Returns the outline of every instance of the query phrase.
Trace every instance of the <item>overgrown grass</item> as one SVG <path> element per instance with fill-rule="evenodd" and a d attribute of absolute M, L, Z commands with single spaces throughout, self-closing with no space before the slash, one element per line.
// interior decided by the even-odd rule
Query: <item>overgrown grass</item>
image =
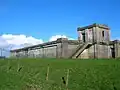
<path fill-rule="evenodd" d="M 0 90 L 30 90 L 30 88 L 35 88 L 31 90 L 33 90 L 36 88 L 39 90 L 67 90 L 63 82 L 62 77 L 64 77 L 66 81 L 67 71 L 69 68 L 69 72 L 68 89 L 71 90 L 120 90 L 120 63 L 119 59 L 113 60 L 115 59 L 107 60 L 106 59 L 102 60 L 103 59 L 95 60 L 90 59 L 88 60 L 78 60 L 60 59 L 8 59 L 4 60 L 0 60 Z M 48 81 L 46 81 L 46 77 L 48 65 L 49 63 L 49 70 Z"/>

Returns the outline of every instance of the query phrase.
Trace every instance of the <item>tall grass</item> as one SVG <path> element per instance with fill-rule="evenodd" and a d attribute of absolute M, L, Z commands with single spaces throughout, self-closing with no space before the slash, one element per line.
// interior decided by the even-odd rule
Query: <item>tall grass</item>
<path fill-rule="evenodd" d="M 119 59 L 113 60 L 112 59 L 106 60 L 107 59 L 101 60 L 103 59 L 95 60 L 90 59 L 86 60 L 80 60 L 60 59 L 36 59 L 30 58 L 28 59 L 18 59 L 13 59 L 1 60 L 0 63 L 0 89 L 3 90 L 26 90 L 26 89 L 30 90 L 30 88 L 35 88 L 39 90 L 67 90 L 66 88 L 66 84 L 63 83 L 62 77 L 64 77 L 65 81 L 67 82 L 67 86 L 68 90 L 116 90 L 120 90 L 120 63 Z M 47 81 L 46 78 L 46 74 L 47 76 Z M 49 63 L 49 68 L 48 66 Z"/>

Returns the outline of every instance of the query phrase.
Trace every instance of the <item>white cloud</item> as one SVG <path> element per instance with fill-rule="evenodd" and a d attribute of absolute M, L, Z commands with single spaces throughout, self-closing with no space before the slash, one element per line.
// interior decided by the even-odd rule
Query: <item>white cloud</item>
<path fill-rule="evenodd" d="M 0 36 L 0 48 L 4 48 L 8 46 L 8 45 L 7 41 Z"/>
<path fill-rule="evenodd" d="M 49 40 L 50 41 L 54 41 L 58 39 L 59 38 L 67 38 L 67 36 L 63 35 L 54 35 L 56 36 L 52 36 Z"/>
<path fill-rule="evenodd" d="M 26 43 L 34 45 L 36 44 L 43 43 L 43 40 L 39 39 L 37 39 L 31 36 L 21 35 L 17 35 L 7 34 L 3 34 L 1 37 L 5 39 L 9 44 L 18 45 L 25 44 Z"/>
<path fill-rule="evenodd" d="M 70 40 L 75 40 L 72 38 L 68 37 L 65 35 L 54 35 L 56 36 L 52 36 L 49 40 L 50 41 L 54 41 L 58 39 L 59 38 L 68 38 Z"/>
<path fill-rule="evenodd" d="M 39 44 L 43 43 L 43 40 L 41 39 L 37 39 L 31 36 L 21 35 L 23 34 L 19 35 L 5 34 L 4 34 L 0 36 L 0 43 L 3 43 L 1 44 L 0 45 L 0 47 L 3 47 L 8 46 L 8 48 L 11 44 L 12 45 L 14 49 L 23 47 L 33 45 Z"/>

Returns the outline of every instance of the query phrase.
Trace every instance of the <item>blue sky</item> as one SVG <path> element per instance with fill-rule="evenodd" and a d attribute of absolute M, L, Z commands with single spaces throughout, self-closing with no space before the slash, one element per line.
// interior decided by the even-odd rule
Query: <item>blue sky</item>
<path fill-rule="evenodd" d="M 0 0 L 0 35 L 7 34 L 12 34 L 14 35 L 19 34 L 23 34 L 27 36 L 32 36 L 38 39 L 42 39 L 45 41 L 47 41 L 51 36 L 58 35 L 65 35 L 73 38 L 77 38 L 77 33 L 76 28 L 79 26 L 83 26 L 88 25 L 94 23 L 107 24 L 110 26 L 112 35 L 111 36 L 114 40 L 114 38 L 118 38 L 119 40 L 120 36 L 119 37 L 120 31 L 119 32 L 120 27 L 120 4 L 120 0 Z"/>

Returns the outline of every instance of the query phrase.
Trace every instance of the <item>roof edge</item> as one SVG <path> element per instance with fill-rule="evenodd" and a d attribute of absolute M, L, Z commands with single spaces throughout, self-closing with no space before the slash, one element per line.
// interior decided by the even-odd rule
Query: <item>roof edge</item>
<path fill-rule="evenodd" d="M 109 25 L 101 24 L 93 23 L 93 24 L 86 26 L 82 27 L 78 27 L 77 30 L 78 31 L 82 31 L 86 29 L 88 29 L 94 27 L 98 27 L 103 28 L 108 30 L 111 29 L 107 26 Z"/>

